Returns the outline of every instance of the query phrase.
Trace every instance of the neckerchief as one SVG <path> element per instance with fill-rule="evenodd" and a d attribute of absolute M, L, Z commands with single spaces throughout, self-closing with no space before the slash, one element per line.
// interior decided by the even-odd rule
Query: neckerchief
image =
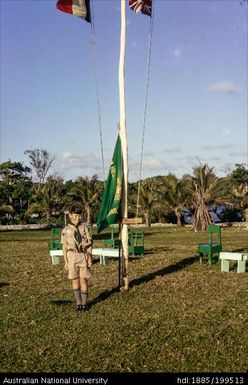
<path fill-rule="evenodd" d="M 79 227 L 81 223 L 80 223 L 77 225 L 74 224 L 70 221 L 67 223 L 72 226 L 74 229 L 74 238 L 75 246 L 78 252 L 82 252 L 82 236 L 79 230 Z"/>

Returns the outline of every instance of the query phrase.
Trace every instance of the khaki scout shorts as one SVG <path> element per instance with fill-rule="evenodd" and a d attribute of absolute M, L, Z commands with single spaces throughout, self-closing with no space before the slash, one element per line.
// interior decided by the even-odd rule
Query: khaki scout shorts
<path fill-rule="evenodd" d="M 79 253 L 68 251 L 68 271 L 69 269 L 68 277 L 69 279 L 73 279 L 81 277 L 84 278 L 90 278 L 91 276 L 90 270 L 87 265 L 87 257 L 88 256 L 83 253 Z"/>

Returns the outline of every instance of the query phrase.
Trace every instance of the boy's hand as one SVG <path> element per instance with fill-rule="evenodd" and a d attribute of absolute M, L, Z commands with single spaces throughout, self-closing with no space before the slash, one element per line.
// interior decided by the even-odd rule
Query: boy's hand
<path fill-rule="evenodd" d="M 92 243 L 90 242 L 82 242 L 81 244 L 83 249 L 86 250 L 91 247 Z"/>
<path fill-rule="evenodd" d="M 92 266 L 93 262 L 92 254 L 91 256 L 89 253 L 88 258 L 88 259 L 87 263 L 89 268 Z"/>
<path fill-rule="evenodd" d="M 92 246 L 92 242 L 87 242 L 85 248 L 87 249 L 91 247 Z"/>
<path fill-rule="evenodd" d="M 64 264 L 64 268 L 67 272 L 69 270 L 68 267 L 68 262 L 65 262 Z"/>

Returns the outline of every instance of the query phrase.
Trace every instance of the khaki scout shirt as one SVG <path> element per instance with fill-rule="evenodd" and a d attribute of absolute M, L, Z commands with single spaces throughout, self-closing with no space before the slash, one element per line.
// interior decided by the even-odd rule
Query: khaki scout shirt
<path fill-rule="evenodd" d="M 62 229 L 61 239 L 61 243 L 67 245 L 67 251 L 72 251 L 76 252 L 77 250 L 75 236 L 75 226 L 70 224 L 69 224 Z M 82 248 L 84 247 L 84 243 L 92 243 L 92 238 L 90 233 L 89 232 L 86 224 L 82 223 L 78 227 L 80 233 L 82 237 Z M 92 247 L 88 248 L 87 247 L 87 252 L 92 253 Z"/>

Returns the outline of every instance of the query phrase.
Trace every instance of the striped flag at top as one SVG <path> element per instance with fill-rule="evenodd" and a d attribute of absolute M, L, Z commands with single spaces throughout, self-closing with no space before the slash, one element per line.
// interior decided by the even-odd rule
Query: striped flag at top
<path fill-rule="evenodd" d="M 136 13 L 140 12 L 140 11 L 144 14 L 151 16 L 152 12 L 152 0 L 129 0 L 129 7 Z"/>
<path fill-rule="evenodd" d="M 66 13 L 74 15 L 79 17 L 87 21 L 87 22 L 91 22 L 90 11 L 90 0 L 58 0 L 56 4 L 56 8 Z"/>

